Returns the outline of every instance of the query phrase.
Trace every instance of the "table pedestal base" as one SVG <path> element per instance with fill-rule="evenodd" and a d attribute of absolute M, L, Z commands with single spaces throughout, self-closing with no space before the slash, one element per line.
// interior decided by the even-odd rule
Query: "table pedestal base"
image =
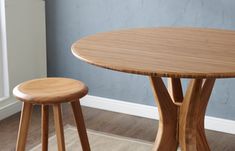
<path fill-rule="evenodd" d="M 168 91 L 161 77 L 150 77 L 152 85 L 156 99 L 160 116 L 159 127 L 153 151 L 176 151 L 179 145 L 182 151 L 210 151 L 210 149 L 206 139 L 204 127 L 204 121 L 205 113 L 208 101 L 214 85 L 215 79 L 192 79 L 189 84 L 184 98 L 183 95 L 180 79 L 176 78 L 171 79 L 170 84 L 170 90 Z"/>

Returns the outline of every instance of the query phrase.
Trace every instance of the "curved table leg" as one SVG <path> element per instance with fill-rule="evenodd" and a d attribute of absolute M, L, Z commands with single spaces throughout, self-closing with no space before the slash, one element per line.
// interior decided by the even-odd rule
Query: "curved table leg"
<path fill-rule="evenodd" d="M 179 140 L 181 148 L 184 151 L 199 151 L 201 150 L 206 151 L 210 151 L 209 145 L 208 144 L 206 138 L 204 127 L 204 120 L 206 109 L 209 99 L 210 95 L 212 91 L 215 80 L 216 79 L 208 79 L 203 83 L 203 79 L 196 79 L 190 81 L 183 104 L 180 108 L 179 123 Z"/>
<path fill-rule="evenodd" d="M 159 124 L 159 128 L 153 151 L 176 151 L 179 143 L 182 151 L 210 151 L 210 149 L 206 139 L 204 127 L 204 118 L 207 105 L 211 93 L 214 85 L 215 79 L 206 79 L 203 83 L 203 79 L 194 79 L 190 81 L 185 97 L 180 105 L 179 103 L 175 104 L 174 97 L 172 99 L 168 92 L 161 78 L 155 77 L 150 78 L 158 106 L 160 117 Z M 181 89 L 176 92 L 181 93 Z M 175 97 L 177 94 L 174 94 Z"/>
<path fill-rule="evenodd" d="M 179 106 L 181 105 L 184 97 L 183 94 L 183 92 L 180 78 L 168 78 L 168 90 L 171 96 L 173 103 Z"/>
<path fill-rule="evenodd" d="M 178 111 L 177 106 L 174 105 L 168 92 L 161 78 L 157 77 L 152 77 L 150 78 L 154 92 L 160 115 L 158 132 L 153 150 L 156 151 L 176 151 L 178 146 L 177 135 L 177 113 Z"/>
<path fill-rule="evenodd" d="M 206 139 L 205 131 L 204 126 L 204 119 L 206 111 L 206 108 L 212 91 L 215 81 L 215 79 L 207 79 L 204 83 L 202 90 L 202 91 L 200 99 L 201 99 L 200 101 L 202 102 L 199 107 L 201 110 L 201 112 L 199 112 L 199 121 L 197 129 L 198 129 L 197 138 L 197 148 L 198 150 L 202 150 L 204 149 L 209 151 L 210 149 Z"/>
<path fill-rule="evenodd" d="M 200 103 L 200 98 L 201 88 L 203 80 L 201 79 L 197 79 L 195 80 L 191 80 L 188 87 L 184 101 L 181 107 L 180 106 L 179 123 L 179 138 L 180 146 L 183 151 L 188 151 L 186 150 L 193 151 L 197 151 L 197 139 L 196 141 L 197 131 L 198 117 L 200 111 L 202 111 L 198 108 Z"/>

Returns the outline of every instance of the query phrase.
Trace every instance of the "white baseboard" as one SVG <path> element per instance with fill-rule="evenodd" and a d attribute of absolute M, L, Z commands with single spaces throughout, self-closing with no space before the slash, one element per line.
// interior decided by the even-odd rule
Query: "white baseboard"
<path fill-rule="evenodd" d="M 154 119 L 158 120 L 159 118 L 157 107 L 145 105 L 118 100 L 117 100 L 89 95 L 83 98 L 82 99 L 81 104 L 84 106 L 106 110 L 121 113 L 147 118 Z M 226 133 L 235 134 L 235 121 L 219 118 L 207 116 L 205 118 L 205 128 L 211 130 L 222 132 Z"/>
<path fill-rule="evenodd" d="M 0 120 L 4 119 L 20 111 L 21 109 L 21 103 L 19 100 L 18 102 L 14 102 L 6 106 L 0 108 Z"/>

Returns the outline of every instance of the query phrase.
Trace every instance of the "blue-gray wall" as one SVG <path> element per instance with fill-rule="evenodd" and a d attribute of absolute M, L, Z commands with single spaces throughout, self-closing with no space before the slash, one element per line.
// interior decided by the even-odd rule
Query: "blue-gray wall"
<path fill-rule="evenodd" d="M 147 77 L 116 72 L 103 69 L 86 64 L 77 59 L 71 54 L 70 47 L 73 42 L 87 35 L 93 34 L 97 32 L 108 31 L 115 29 L 135 27 L 147 27 L 170 26 L 186 26 L 209 27 L 231 29 L 235 29 L 235 0 L 182 0 L 178 1 L 174 0 L 46 0 L 47 30 L 47 34 L 48 76 L 61 76 L 70 77 L 82 80 L 89 86 L 91 95 L 93 95 L 149 105 L 155 105 L 149 82 Z M 207 111 L 207 115 L 235 120 L 235 80 L 230 79 L 228 80 L 217 80 L 215 88 Z"/>

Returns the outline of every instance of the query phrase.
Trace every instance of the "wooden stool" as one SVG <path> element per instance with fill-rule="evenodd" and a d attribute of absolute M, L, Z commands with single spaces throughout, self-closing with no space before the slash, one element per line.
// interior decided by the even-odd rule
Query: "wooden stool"
<path fill-rule="evenodd" d="M 84 121 L 80 104 L 79 99 L 86 95 L 88 92 L 88 88 L 81 82 L 76 80 L 64 78 L 44 78 L 42 79 L 38 79 L 25 82 L 19 85 L 14 88 L 13 93 L 19 100 L 23 101 L 20 123 L 17 140 L 16 151 L 24 151 L 26 146 L 27 134 L 29 126 L 32 109 L 33 104 L 41 105 L 42 116 L 41 117 L 42 126 L 41 130 L 42 134 L 42 151 L 48 151 L 48 125 L 49 114 L 48 110 L 50 104 L 53 106 L 54 117 L 55 127 L 57 137 L 58 151 L 65 151 L 65 146 L 63 128 L 61 110 L 61 103 L 70 102 L 71 104 L 81 143 L 83 151 L 90 151 L 90 149 L 87 135 Z"/>

